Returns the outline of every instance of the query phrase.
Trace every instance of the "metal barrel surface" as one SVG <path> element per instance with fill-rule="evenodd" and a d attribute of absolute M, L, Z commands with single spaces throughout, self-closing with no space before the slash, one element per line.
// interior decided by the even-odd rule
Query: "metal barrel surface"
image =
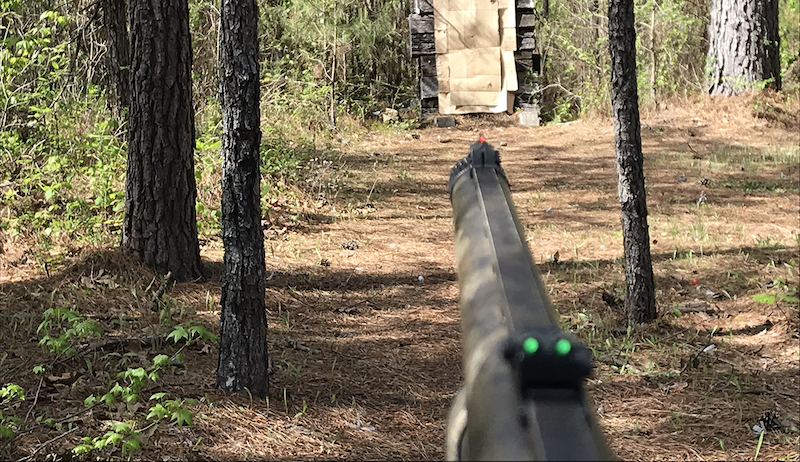
<path fill-rule="evenodd" d="M 608 460 L 612 457 L 597 426 L 582 384 L 592 369 L 591 352 L 574 337 L 560 330 L 527 246 L 523 231 L 511 199 L 509 186 L 497 152 L 486 142 L 473 143 L 469 155 L 453 166 L 448 186 L 454 217 L 456 257 L 460 292 L 464 385 L 451 410 L 446 438 L 448 460 Z"/>

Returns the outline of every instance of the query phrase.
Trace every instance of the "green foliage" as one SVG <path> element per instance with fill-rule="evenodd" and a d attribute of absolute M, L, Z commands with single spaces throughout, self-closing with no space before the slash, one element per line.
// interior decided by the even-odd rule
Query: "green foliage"
<path fill-rule="evenodd" d="M 551 2 L 549 19 L 543 21 L 537 29 L 538 46 L 542 59 L 543 76 L 542 83 L 544 90 L 540 96 L 543 121 L 562 122 L 576 118 L 582 111 L 609 105 L 610 98 L 608 92 L 610 75 L 607 70 L 608 66 L 608 57 L 607 22 L 604 11 L 599 10 L 599 4 L 591 0 L 579 0 L 572 2 Z"/>
<path fill-rule="evenodd" d="M 607 113 L 610 106 L 609 86 L 610 82 L 608 43 L 607 4 L 591 0 L 574 0 L 567 2 L 551 2 L 550 17 L 542 22 L 537 31 L 543 68 L 542 116 L 545 121 L 561 122 L 573 119 L 583 112 L 597 110 Z M 706 32 L 708 24 L 708 6 L 704 3 L 689 2 L 685 0 L 638 0 L 634 3 L 636 23 L 637 76 L 640 102 L 648 104 L 673 95 L 702 90 L 707 47 Z"/>
<path fill-rule="evenodd" d="M 313 147 L 306 140 L 294 141 L 288 141 L 283 138 L 276 137 L 266 139 L 262 144 L 260 153 L 261 159 L 261 171 L 262 175 L 266 175 L 276 180 L 287 182 L 297 181 L 300 177 L 300 168 L 313 157 Z M 264 136 L 269 136 L 272 130 L 268 129 Z"/>
<path fill-rule="evenodd" d="M 194 415 L 186 406 L 196 406 L 198 401 L 191 399 L 170 399 L 167 392 L 156 392 L 151 394 L 147 400 L 150 404 L 143 421 L 138 421 L 134 412 L 130 413 L 129 419 L 103 434 L 95 437 L 87 436 L 82 438 L 82 443 L 73 448 L 74 453 L 80 455 L 110 447 L 120 447 L 123 457 L 131 458 L 132 454 L 141 450 L 142 438 L 153 434 L 164 418 L 181 426 L 192 426 Z M 105 405 L 110 411 L 122 412 L 127 406 L 138 402 L 141 394 L 148 386 L 155 384 L 173 363 L 173 359 L 163 353 L 153 357 L 149 367 L 130 367 L 117 374 L 117 379 L 103 395 L 89 395 L 84 401 L 85 406 Z M 175 327 L 167 337 L 175 342 L 184 341 L 186 345 L 202 340 L 216 341 L 216 336 L 203 326 L 184 323 Z M 150 424 L 144 425 L 147 420 Z"/>
<path fill-rule="evenodd" d="M 13 410 L 12 404 L 16 400 L 25 400 L 24 390 L 19 386 L 13 383 L 5 383 L 0 389 L 0 442 L 14 438 L 19 425 L 22 423 L 22 420 L 10 414 Z M 1 450 L 0 455 L 4 455 Z"/>
<path fill-rule="evenodd" d="M 172 339 L 175 344 L 182 340 L 189 344 L 193 343 L 200 340 L 210 341 L 212 342 L 216 341 L 216 335 L 209 331 L 203 325 L 193 325 L 187 322 L 176 326 L 173 330 L 167 337 L 167 339 Z"/>
<path fill-rule="evenodd" d="M 662 98 L 674 95 L 685 95 L 689 91 L 699 91 L 703 89 L 704 81 L 704 65 L 708 46 L 705 32 L 708 26 L 708 7 L 705 3 L 701 5 L 683 0 L 648 0 L 635 3 L 635 17 L 640 19 L 637 23 L 637 66 L 640 98 L 643 102 L 653 104 Z"/>
<path fill-rule="evenodd" d="M 37 329 L 37 333 L 45 333 L 38 343 L 45 346 L 53 353 L 57 355 L 73 355 L 77 352 L 73 349 L 74 344 L 94 335 L 102 335 L 103 331 L 97 324 L 78 315 L 75 311 L 63 308 L 48 308 L 43 314 L 43 319 Z"/>
<path fill-rule="evenodd" d="M 0 226 L 12 236 L 23 235 L 34 238 L 40 247 L 46 248 L 56 239 L 63 236 L 71 240 L 97 241 L 98 236 L 118 230 L 123 206 L 122 180 L 124 176 L 124 145 L 120 140 L 117 122 L 109 119 L 103 96 L 92 78 L 102 74 L 95 71 L 96 59 L 75 48 L 82 42 L 99 39 L 94 35 L 96 28 L 85 28 L 95 8 L 85 8 L 77 4 L 3 0 L 0 16 L 0 105 L 3 109 L 0 119 L 0 212 Z"/>
<path fill-rule="evenodd" d="M 798 285 L 791 286 L 785 278 L 779 278 L 772 281 L 771 286 L 773 290 L 769 292 L 765 292 L 753 295 L 752 297 L 754 301 L 761 303 L 774 305 L 780 301 L 793 304 L 796 304 L 800 302 L 800 298 L 798 298 Z"/>
<path fill-rule="evenodd" d="M 312 1 L 306 0 L 286 0 L 261 6 L 259 22 L 264 59 L 261 73 L 268 82 L 275 82 L 284 98 L 298 98 L 301 102 L 317 106 L 325 116 L 330 108 L 329 94 L 332 87 L 344 111 L 361 116 L 381 103 L 395 105 L 409 102 L 414 96 L 413 69 L 407 55 L 407 11 L 402 3 L 383 0 L 364 3 L 344 3 L 333 0 Z"/>
<path fill-rule="evenodd" d="M 73 448 L 73 452 L 78 455 L 83 455 L 96 450 L 101 450 L 107 447 L 121 445 L 122 456 L 130 459 L 134 453 L 141 450 L 141 444 L 138 439 L 143 432 L 135 429 L 136 422 L 121 422 L 116 424 L 112 430 L 107 431 L 104 435 L 93 438 L 88 436 L 82 438 L 82 443 Z"/>
<path fill-rule="evenodd" d="M 167 417 L 176 423 L 180 426 L 192 426 L 194 414 L 183 406 L 188 405 L 193 406 L 197 404 L 196 400 L 190 399 L 183 400 L 173 399 L 165 399 L 169 394 L 163 393 L 155 393 L 150 397 L 150 401 L 156 401 L 156 404 L 150 407 L 146 419 L 159 421 Z"/>
<path fill-rule="evenodd" d="M 130 458 L 132 454 L 141 450 L 142 438 L 153 434 L 162 420 L 166 418 L 180 426 L 192 426 L 194 415 L 186 406 L 196 406 L 198 401 L 191 399 L 169 399 L 169 394 L 165 392 L 155 392 L 150 395 L 147 401 L 152 403 L 149 407 L 143 421 L 138 420 L 132 411 L 127 421 L 116 424 L 114 428 L 96 437 L 86 436 L 82 438 L 82 443 L 73 448 L 73 452 L 78 455 L 119 446 L 123 456 Z M 84 401 L 84 406 L 105 405 L 110 411 L 120 411 L 128 408 L 119 404 L 129 405 L 138 402 L 140 394 L 148 385 L 155 384 L 160 378 L 162 374 L 172 363 L 170 357 L 160 353 L 153 358 L 149 367 L 129 368 L 116 374 L 118 379 L 106 393 L 97 396 L 89 395 Z M 188 343 L 193 339 L 210 339 L 214 336 L 200 326 L 183 325 L 180 329 L 175 330 L 170 334 L 185 333 Z M 145 426 L 145 421 L 153 421 Z"/>
<path fill-rule="evenodd" d="M 800 55 L 800 0 L 782 0 L 778 2 L 779 14 L 780 59 L 782 77 L 787 80 L 787 75 L 794 65 L 794 80 L 800 78 L 800 72 L 797 68 Z M 793 82 L 795 91 L 797 91 L 799 81 Z"/>
<path fill-rule="evenodd" d="M 25 128 L 34 130 L 44 123 L 58 103 L 58 83 L 67 72 L 68 65 L 66 33 L 69 19 L 57 11 L 49 10 L 42 11 L 37 17 L 24 10 L 28 7 L 18 0 L 6 0 L 2 2 L 4 14 L 0 15 L 0 34 L 3 38 L 0 42 L 0 82 L 4 91 L 0 92 L 0 104 L 7 111 L 0 127 L 4 131 L 10 128 Z"/>
<path fill-rule="evenodd" d="M 389 105 L 398 107 L 410 105 L 415 97 L 414 67 L 408 55 L 407 3 L 382 0 L 363 3 L 344 3 L 333 0 L 280 0 L 273 2 L 259 2 L 259 31 L 261 66 L 262 115 L 270 126 L 286 127 L 284 138 L 295 139 L 297 134 L 302 135 L 327 131 L 331 126 L 331 109 L 336 114 L 348 113 L 363 119 L 365 114 Z M 201 107 L 213 103 L 217 91 L 216 52 L 219 29 L 218 3 L 206 0 L 190 1 L 190 26 L 192 31 L 194 63 L 193 72 L 196 103 Z"/>
<path fill-rule="evenodd" d="M 125 153 L 124 146 L 115 132 L 117 128 L 113 121 L 103 120 L 105 108 L 99 106 L 101 101 L 92 96 L 87 102 L 73 104 L 59 109 L 59 116 L 64 118 L 57 133 L 44 128 L 39 143 L 25 142 L 17 129 L 0 131 L 0 163 L 4 163 L 5 190 L 0 190 L 0 206 L 8 210 L 0 219 L 0 227 L 5 228 L 13 235 L 34 231 L 41 244 L 46 244 L 61 236 L 74 240 L 93 240 L 117 233 L 121 225 L 121 214 L 124 204 L 123 182 Z M 87 128 L 85 120 L 87 116 L 93 119 Z"/>

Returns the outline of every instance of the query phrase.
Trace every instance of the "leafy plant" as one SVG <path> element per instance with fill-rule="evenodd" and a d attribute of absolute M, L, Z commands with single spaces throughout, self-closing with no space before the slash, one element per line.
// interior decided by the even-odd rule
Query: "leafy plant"
<path fill-rule="evenodd" d="M 132 454 L 141 450 L 141 444 L 138 438 L 142 435 L 142 430 L 135 430 L 135 426 L 136 422 L 122 422 L 114 425 L 113 429 L 106 432 L 104 435 L 92 438 L 88 436 L 82 438 L 82 443 L 73 448 L 74 453 L 80 455 L 86 454 L 95 450 L 101 450 L 110 446 L 118 446 L 121 442 L 121 449 L 123 457 L 131 458 Z"/>
<path fill-rule="evenodd" d="M 73 452 L 80 455 L 110 447 L 120 446 L 122 455 L 130 458 L 133 453 L 141 450 L 141 437 L 152 435 L 162 420 L 166 418 L 180 426 L 192 425 L 194 414 L 185 406 L 193 406 L 198 403 L 194 399 L 168 399 L 169 395 L 165 392 L 156 392 L 149 396 L 148 401 L 152 403 L 144 420 L 153 422 L 147 425 L 140 423 L 133 414 L 128 421 L 118 424 L 104 434 L 96 437 L 87 436 L 82 438 L 82 443 L 74 448 Z M 158 381 L 166 368 L 173 363 L 168 355 L 161 354 L 153 357 L 151 366 L 146 369 L 142 367 L 130 368 L 117 374 L 118 381 L 103 395 L 90 395 L 83 401 L 87 407 L 102 403 L 111 410 L 124 409 L 117 405 L 120 401 L 129 404 L 137 403 L 141 393 L 145 387 Z M 176 331 L 186 333 L 187 342 L 194 338 L 209 338 L 206 329 L 193 329 L 198 326 L 189 326 Z M 183 338 L 181 334 L 176 334 L 173 338 Z"/>
<path fill-rule="evenodd" d="M 166 418 L 180 426 L 193 424 L 194 414 L 186 407 L 196 405 L 197 401 L 193 399 L 170 399 L 167 392 L 155 392 L 150 395 L 147 401 L 151 403 L 143 422 L 138 421 L 133 412 L 126 422 L 116 424 L 114 428 L 96 437 L 86 436 L 82 438 L 82 443 L 73 448 L 73 452 L 79 455 L 112 447 L 120 447 L 123 456 L 130 458 L 133 453 L 141 450 L 142 437 L 152 435 L 157 429 L 160 422 Z M 150 367 L 130 367 L 117 374 L 117 379 L 106 393 L 99 395 L 89 395 L 84 401 L 84 406 L 104 405 L 112 411 L 117 411 L 129 408 L 120 404 L 130 405 L 139 402 L 140 395 L 147 387 L 156 383 L 161 377 L 165 370 L 173 364 L 173 359 L 163 353 L 152 358 Z M 175 343 L 185 342 L 184 347 L 194 342 L 202 340 L 214 341 L 217 337 L 203 326 L 184 323 L 174 327 L 167 337 Z M 153 421 L 145 426 L 145 421 Z"/>
<path fill-rule="evenodd" d="M 209 331 L 203 325 L 194 325 L 187 322 L 177 326 L 168 334 L 167 339 L 172 339 L 175 344 L 183 340 L 188 344 L 190 344 L 200 340 L 216 341 L 216 335 Z"/>
<path fill-rule="evenodd" d="M 186 425 L 191 426 L 193 423 L 193 413 L 183 406 L 188 405 L 193 406 L 197 404 L 197 401 L 193 399 L 165 399 L 169 394 L 162 392 L 155 393 L 148 399 L 157 401 L 157 403 L 150 408 L 146 420 L 154 419 L 157 421 L 168 417 L 180 426 Z"/>
<path fill-rule="evenodd" d="M 760 303 L 769 304 L 776 304 L 778 300 L 781 300 L 788 303 L 800 303 L 800 298 L 798 298 L 798 286 L 790 287 L 785 278 L 780 278 L 772 281 L 770 285 L 775 290 L 752 295 L 753 300 Z M 782 289 L 786 292 L 776 292 Z"/>
<path fill-rule="evenodd" d="M 24 390 L 19 386 L 13 383 L 5 383 L 0 389 L 0 441 L 7 439 L 12 439 L 16 434 L 16 430 L 23 420 L 9 414 L 11 410 L 11 403 L 16 400 L 25 400 Z M 0 455 L 2 455 L 1 450 Z"/>
<path fill-rule="evenodd" d="M 53 353 L 57 355 L 73 355 L 77 352 L 73 347 L 75 343 L 94 335 L 102 335 L 103 331 L 96 323 L 79 315 L 73 310 L 62 308 L 48 308 L 43 314 L 43 319 L 37 329 L 37 333 L 45 333 L 38 343 L 45 346 Z"/>

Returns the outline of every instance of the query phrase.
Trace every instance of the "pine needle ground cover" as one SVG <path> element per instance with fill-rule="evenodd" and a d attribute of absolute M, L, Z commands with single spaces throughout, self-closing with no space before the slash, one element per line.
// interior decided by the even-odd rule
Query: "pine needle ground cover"
<path fill-rule="evenodd" d="M 215 389 L 222 248 L 213 223 L 219 171 L 213 163 L 198 165 L 200 196 L 207 210 L 199 215 L 206 280 L 171 285 L 119 252 L 112 237 L 75 241 L 55 240 L 44 248 L 26 232 L 0 234 L 0 414 L 2 458 L 31 460 L 79 455 L 84 458 L 162 460 L 320 459 L 442 459 L 445 416 L 461 380 L 460 332 L 451 215 L 445 184 L 449 170 L 481 132 L 499 148 L 529 245 L 564 327 L 583 339 L 594 351 L 598 366 L 587 387 L 611 446 L 623 460 L 798 460 L 800 369 L 798 283 L 800 235 L 800 153 L 796 107 L 760 94 L 753 97 L 668 102 L 664 110 L 644 116 L 642 132 L 659 321 L 647 327 L 627 329 L 619 300 L 624 286 L 611 120 L 593 119 L 524 129 L 498 119 L 461 119 L 457 128 L 355 130 L 338 141 L 305 184 L 267 197 L 264 218 L 271 383 L 267 401 Z"/>

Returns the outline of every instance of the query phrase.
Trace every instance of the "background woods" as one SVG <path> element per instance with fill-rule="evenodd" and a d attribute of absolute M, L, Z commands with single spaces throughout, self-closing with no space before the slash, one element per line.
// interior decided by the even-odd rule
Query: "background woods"
<path fill-rule="evenodd" d="M 579 337 L 594 351 L 598 369 L 587 387 L 611 446 L 622 459 L 798 459 L 798 333 L 800 131 L 800 4 L 795 0 L 777 0 L 778 19 L 765 30 L 773 72 L 722 80 L 736 97 L 710 97 L 716 77 L 711 3 L 692 0 L 633 0 L 636 68 L 629 71 L 627 93 L 638 94 L 641 122 L 629 164 L 647 173 L 638 193 L 647 199 L 647 230 L 655 303 L 642 317 L 656 319 L 647 326 L 627 327 L 626 289 L 612 110 L 633 108 L 614 98 L 608 11 L 618 0 L 552 0 L 536 3 L 536 45 L 544 70 L 537 83 L 544 127 L 518 127 L 513 115 L 459 117 L 455 129 L 419 126 L 416 65 L 410 57 L 408 19 L 415 2 L 382 0 L 132 1 L 132 17 L 120 0 L 0 0 L 0 459 L 334 459 L 442 459 L 444 416 L 462 378 L 451 210 L 444 187 L 449 169 L 481 132 L 500 150 L 521 223 L 563 328 Z M 179 245 L 145 241 L 173 234 L 184 236 Z M 249 352 L 248 358 L 225 356 L 225 349 Z M 250 345 L 235 345 L 249 329 Z M 119 251 L 120 242 L 143 258 Z"/>

